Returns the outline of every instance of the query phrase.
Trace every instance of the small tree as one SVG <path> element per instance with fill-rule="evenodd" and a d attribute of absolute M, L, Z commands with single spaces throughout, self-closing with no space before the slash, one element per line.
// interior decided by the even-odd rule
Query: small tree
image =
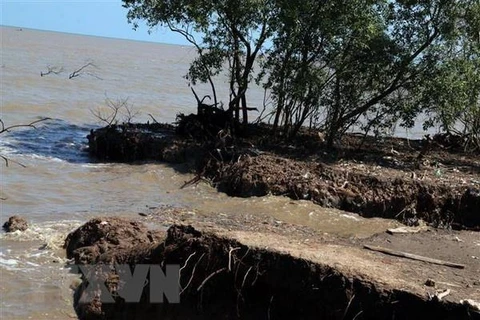
<path fill-rule="evenodd" d="M 366 130 L 381 131 L 392 126 L 402 117 L 405 126 L 412 125 L 415 115 L 433 109 L 437 115 L 449 114 L 439 101 L 425 99 L 427 93 L 442 87 L 435 79 L 442 79 L 442 73 L 447 72 L 463 60 L 474 66 L 478 57 L 478 50 L 479 29 L 480 13 L 478 0 L 440 0 L 418 1 L 392 0 L 350 0 L 328 1 L 299 0 L 193 1 L 177 0 L 167 1 L 123 0 L 124 6 L 129 9 L 128 20 L 136 25 L 137 20 L 145 20 L 150 28 L 160 25 L 167 26 L 173 31 L 181 34 L 197 48 L 198 56 L 189 69 L 188 78 L 194 85 L 196 81 L 210 82 L 214 97 L 214 105 L 218 104 L 212 79 L 226 68 L 230 83 L 228 113 L 239 123 L 241 110 L 244 125 L 248 120 L 247 91 L 252 77 L 256 59 L 260 51 L 264 51 L 266 58 L 257 81 L 271 91 L 275 104 L 273 115 L 273 132 L 281 126 L 286 137 L 293 137 L 306 121 L 326 131 L 329 146 L 354 124 L 362 123 Z M 468 81 L 468 102 L 459 95 L 450 95 L 459 106 L 467 103 L 475 109 L 467 114 L 472 118 L 476 113 L 477 98 L 473 75 L 460 81 Z M 461 56 L 457 52 L 469 48 L 469 56 Z M 201 41 L 195 40 L 194 33 L 200 34 Z M 418 103 L 421 96 L 423 103 Z"/>
<path fill-rule="evenodd" d="M 242 120 L 245 125 L 248 121 L 247 90 L 252 77 L 255 59 L 269 38 L 272 34 L 271 21 L 275 16 L 274 0 L 248 0 L 239 2 L 231 0 L 194 2 L 182 0 L 166 1 L 123 0 L 124 7 L 128 9 L 128 20 L 137 27 L 137 20 L 145 20 L 151 29 L 158 25 L 167 26 L 173 31 L 183 35 L 186 39 L 196 47 L 198 56 L 191 66 L 187 78 L 193 82 L 210 82 L 215 102 L 217 104 L 217 94 L 214 87 L 212 78 L 222 72 L 225 65 L 227 65 L 230 84 L 228 111 L 237 122 L 240 120 L 240 109 L 242 113 Z M 201 35 L 201 41 L 197 41 L 193 35 L 195 33 Z"/>

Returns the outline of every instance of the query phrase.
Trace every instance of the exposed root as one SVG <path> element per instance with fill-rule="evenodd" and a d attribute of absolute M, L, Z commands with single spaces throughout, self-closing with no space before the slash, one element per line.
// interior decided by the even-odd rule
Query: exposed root
<path fill-rule="evenodd" d="M 225 268 L 222 268 L 212 273 L 206 278 L 205 279 L 200 285 L 197 289 L 197 291 L 200 291 L 207 282 L 210 279 L 214 276 L 228 269 L 224 267 Z"/>
<path fill-rule="evenodd" d="M 189 287 L 195 275 L 195 271 L 198 265 L 202 259 L 205 255 L 205 253 L 203 253 L 200 257 L 196 263 L 193 268 L 192 273 L 188 282 L 186 286 L 180 291 L 180 295 Z"/>
<path fill-rule="evenodd" d="M 185 262 L 185 263 L 179 270 L 179 287 L 181 288 L 180 295 L 181 295 L 188 286 L 191 280 L 191 277 L 189 282 L 185 288 L 182 288 L 181 285 L 180 281 L 181 279 L 181 274 L 182 270 L 186 268 L 190 259 L 197 253 L 195 252 L 189 256 Z"/>

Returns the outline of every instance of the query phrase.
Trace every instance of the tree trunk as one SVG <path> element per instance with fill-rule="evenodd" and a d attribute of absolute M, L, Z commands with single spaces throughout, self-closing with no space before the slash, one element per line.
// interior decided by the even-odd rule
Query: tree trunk
<path fill-rule="evenodd" d="M 278 101 L 277 106 L 277 108 L 274 121 L 272 130 L 272 134 L 275 135 L 277 131 L 281 113 L 282 113 L 284 101 L 283 100 L 283 92 L 280 92 Z"/>
<path fill-rule="evenodd" d="M 341 109 L 341 100 L 340 79 L 337 74 L 335 82 L 335 98 L 334 109 L 330 121 L 330 125 L 328 129 L 327 140 L 327 148 L 333 148 L 334 141 L 338 133 L 339 128 L 342 126 L 340 115 Z"/>
<path fill-rule="evenodd" d="M 241 98 L 242 107 L 243 113 L 243 117 L 242 122 L 244 129 L 246 129 L 248 124 L 248 116 L 247 103 L 246 94 L 244 93 Z"/>

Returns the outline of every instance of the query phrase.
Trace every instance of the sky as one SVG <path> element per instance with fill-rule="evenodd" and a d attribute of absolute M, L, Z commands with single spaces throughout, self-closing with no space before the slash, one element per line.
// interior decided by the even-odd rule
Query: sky
<path fill-rule="evenodd" d="M 158 42 L 184 45 L 188 43 L 180 36 L 162 28 L 155 30 L 149 35 L 146 25 L 141 25 L 136 31 L 132 30 L 132 25 L 128 24 L 126 16 L 127 10 L 123 8 L 121 0 L 79 0 L 75 1 L 69 0 L 31 0 L 27 1 L 17 0 L 0 0 L 0 25 L 81 34 L 116 38 Z"/>

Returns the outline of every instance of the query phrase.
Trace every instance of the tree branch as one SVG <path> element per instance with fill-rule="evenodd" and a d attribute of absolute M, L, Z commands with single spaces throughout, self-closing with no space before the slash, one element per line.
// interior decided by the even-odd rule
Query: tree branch
<path fill-rule="evenodd" d="M 78 69 L 73 71 L 69 76 L 69 79 L 72 79 L 81 75 L 83 70 L 88 67 L 91 66 L 95 67 L 96 69 L 96 65 L 92 62 L 89 62 Z M 88 73 L 88 74 L 98 78 L 101 79 L 95 75 Z"/>
<path fill-rule="evenodd" d="M 0 127 L 1 125 L 0 133 L 10 132 L 11 129 L 26 127 L 28 127 L 36 129 L 35 124 L 52 119 L 47 117 L 48 118 L 44 118 L 28 123 L 30 124 L 20 125 L 14 125 L 6 127 L 2 119 L 0 119 Z M 26 166 L 19 162 L 9 159 L 6 157 L 0 154 L 0 159 L 1 157 L 4 161 L 6 166 L 8 167 L 10 162 L 14 163 L 21 166 L 25 168 Z"/>
<path fill-rule="evenodd" d="M 49 66 L 47 66 L 47 72 L 45 72 L 41 71 L 40 73 L 41 77 L 48 75 L 52 73 L 57 75 L 64 71 L 63 65 L 62 67 L 58 67 L 54 66 L 53 67 Z"/>
<path fill-rule="evenodd" d="M 401 67 L 399 71 L 394 79 L 391 83 L 389 87 L 373 98 L 360 107 L 353 110 L 342 117 L 342 121 L 345 121 L 365 112 L 371 107 L 376 104 L 396 90 L 400 88 L 412 78 L 417 74 L 413 74 L 406 78 L 404 78 L 402 82 L 400 82 L 405 74 L 407 70 L 408 65 L 414 60 L 426 49 L 427 49 L 439 34 L 438 28 L 435 28 L 433 34 L 428 37 L 426 42 L 419 47 L 410 57 L 403 62 Z"/>
<path fill-rule="evenodd" d="M 14 125 L 7 127 L 6 128 L 2 119 L 0 119 L 0 126 L 1 124 L 0 134 L 6 132 L 10 132 L 11 129 L 24 127 L 28 127 L 36 129 L 35 124 L 45 121 L 50 120 L 52 119 L 47 117 L 37 120 L 36 120 L 28 124 L 22 125 Z"/>

